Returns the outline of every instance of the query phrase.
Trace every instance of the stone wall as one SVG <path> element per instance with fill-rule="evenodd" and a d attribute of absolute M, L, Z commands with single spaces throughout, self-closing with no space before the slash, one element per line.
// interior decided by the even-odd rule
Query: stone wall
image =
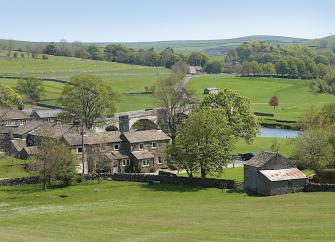
<path fill-rule="evenodd" d="M 13 178 L 1 179 L 0 182 L 0 186 L 12 186 L 17 185 L 32 184 L 36 184 L 40 182 L 40 177 L 36 176 L 32 176 L 34 177 L 27 177 L 17 178 Z"/>
<path fill-rule="evenodd" d="M 111 174 L 108 176 L 104 175 L 104 178 L 110 178 L 115 181 L 121 181 L 144 182 L 158 182 L 162 184 L 167 184 L 186 185 L 197 186 L 209 188 L 230 189 L 235 189 L 235 180 L 229 180 L 209 178 L 201 179 L 203 178 L 196 178 L 180 177 L 172 175 L 160 175 L 138 174 L 133 174 L 129 173 L 127 174 Z"/>
<path fill-rule="evenodd" d="M 312 183 L 307 183 L 305 187 L 304 188 L 304 192 L 335 192 L 335 184 L 328 184 Z"/>

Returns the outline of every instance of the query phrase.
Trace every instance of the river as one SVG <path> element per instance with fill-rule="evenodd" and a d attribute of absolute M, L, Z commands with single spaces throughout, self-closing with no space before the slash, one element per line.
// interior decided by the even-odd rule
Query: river
<path fill-rule="evenodd" d="M 276 138 L 295 138 L 299 135 L 300 131 L 296 130 L 283 129 L 269 128 L 262 127 L 260 130 L 260 133 L 256 136 L 259 137 Z"/>

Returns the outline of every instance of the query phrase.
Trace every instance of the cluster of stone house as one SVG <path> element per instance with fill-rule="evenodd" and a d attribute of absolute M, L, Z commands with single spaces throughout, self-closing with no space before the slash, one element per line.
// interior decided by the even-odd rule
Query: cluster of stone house
<path fill-rule="evenodd" d="M 44 137 L 52 138 L 68 145 L 77 157 L 79 162 L 78 167 L 78 172 L 89 173 L 98 169 L 104 171 L 113 173 L 134 172 L 150 172 L 157 169 L 167 167 L 166 148 L 171 139 L 161 130 L 151 130 L 127 132 L 113 131 L 95 132 L 90 130 L 86 130 L 82 133 L 81 128 L 76 124 L 61 123 L 56 120 L 61 110 L 39 109 L 29 112 L 18 111 L 20 120 L 24 120 L 24 122 L 17 122 L 15 126 L 13 121 L 10 126 L 8 122 L 3 122 L 4 125 L 0 128 L 0 142 L 2 145 L 1 149 L 6 151 L 11 155 L 17 158 L 26 159 L 36 154 L 38 145 Z M 16 120 L 15 114 L 4 120 Z"/>

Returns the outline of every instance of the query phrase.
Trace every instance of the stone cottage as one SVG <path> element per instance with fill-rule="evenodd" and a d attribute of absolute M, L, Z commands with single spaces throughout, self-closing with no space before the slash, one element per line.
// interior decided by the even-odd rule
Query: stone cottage
<path fill-rule="evenodd" d="M 296 168 L 294 164 L 288 159 L 278 153 L 262 151 L 244 164 L 244 189 L 246 192 L 250 192 L 263 195 L 275 195 L 288 193 L 293 192 L 302 191 L 307 181 L 307 178 L 303 172 Z"/>
<path fill-rule="evenodd" d="M 143 131 L 130 132 L 122 133 L 121 138 L 124 141 L 125 151 L 130 157 L 132 170 L 134 172 L 149 172 L 151 168 L 161 168 L 167 166 L 167 162 L 165 152 L 170 139 L 162 130 L 147 130 Z"/>

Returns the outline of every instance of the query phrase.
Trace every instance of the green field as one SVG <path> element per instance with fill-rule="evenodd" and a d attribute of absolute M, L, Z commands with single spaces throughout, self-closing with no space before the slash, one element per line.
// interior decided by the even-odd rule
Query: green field
<path fill-rule="evenodd" d="M 0 215 L 1 219 L 0 234 L 1 241 L 45 242 L 58 241 L 95 241 L 99 242 L 108 241 L 335 241 L 334 229 L 335 225 L 335 193 L 300 193 L 269 197 L 261 197 L 249 196 L 244 193 L 224 192 L 218 189 L 203 189 L 184 186 L 152 185 L 137 183 L 115 182 L 104 182 L 99 185 L 95 182 L 64 188 L 41 191 L 40 185 L 32 185 L 0 188 Z M 63 199 L 60 195 L 68 196 Z"/>
<path fill-rule="evenodd" d="M 29 176 L 29 173 L 24 169 L 24 165 L 26 161 L 18 159 L 16 159 L 7 155 L 3 153 L 0 153 L 0 178 L 12 178 Z"/>
<path fill-rule="evenodd" d="M 220 90 L 229 89 L 235 90 L 242 95 L 250 98 L 254 111 L 272 113 L 275 115 L 274 119 L 283 120 L 290 120 L 294 121 L 298 120 L 305 111 L 312 106 L 320 107 L 326 103 L 335 102 L 335 96 L 328 94 L 321 94 L 313 93 L 310 88 L 311 80 L 298 80 L 274 78 L 260 78 L 237 77 L 229 75 L 206 75 L 208 76 L 195 77 L 190 80 L 188 86 L 196 91 L 196 96 L 201 99 L 205 97 L 202 93 L 205 87 L 216 87 Z M 280 102 L 280 106 L 275 111 L 268 103 L 273 94 L 279 96 Z"/>
<path fill-rule="evenodd" d="M 233 151 L 237 154 L 250 153 L 257 153 L 261 151 L 269 151 L 271 146 L 274 142 L 276 140 L 278 141 L 279 147 L 279 152 L 283 155 L 289 158 L 292 154 L 294 149 L 294 139 L 282 138 L 271 138 L 257 137 L 249 144 L 242 140 L 238 142 L 235 146 L 235 150 Z"/>
<path fill-rule="evenodd" d="M 146 86 L 150 87 L 158 80 L 167 76 L 170 72 L 168 69 L 160 67 L 148 67 L 100 61 L 84 60 L 76 58 L 49 56 L 48 60 L 37 59 L 5 58 L 0 58 L 0 75 L 16 76 L 51 77 L 65 80 L 69 80 L 72 76 L 83 73 L 93 74 L 101 76 L 104 82 L 112 86 L 114 90 L 120 93 L 131 92 L 139 92 L 144 91 Z M 125 111 L 156 107 L 158 103 L 152 95 L 121 95 L 121 100 L 117 105 L 117 111 Z M 57 101 L 48 99 L 56 99 L 60 97 L 64 84 L 60 83 L 45 81 L 44 83 L 46 90 L 42 98 L 48 100 L 41 102 L 57 105 Z M 14 87 L 18 81 L 11 79 L 0 79 L 0 84 Z"/>

